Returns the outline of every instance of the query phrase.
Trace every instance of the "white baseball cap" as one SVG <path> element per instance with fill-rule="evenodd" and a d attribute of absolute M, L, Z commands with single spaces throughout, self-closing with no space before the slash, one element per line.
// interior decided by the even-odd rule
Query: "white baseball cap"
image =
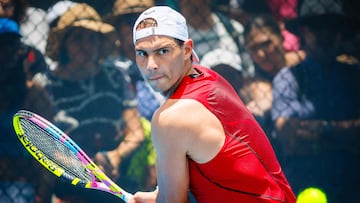
<path fill-rule="evenodd" d="M 175 38 L 184 41 L 189 39 L 188 30 L 186 20 L 180 13 L 171 8 L 167 6 L 154 6 L 142 12 L 136 21 L 133 28 L 133 41 L 136 45 L 136 41 L 143 38 L 153 35 L 162 35 Z M 136 29 L 139 24 L 144 20 L 149 18 L 154 19 L 157 23 L 157 27 L 149 27 L 141 29 L 137 31 Z M 193 62 L 198 63 L 199 59 L 193 48 L 192 53 Z"/>

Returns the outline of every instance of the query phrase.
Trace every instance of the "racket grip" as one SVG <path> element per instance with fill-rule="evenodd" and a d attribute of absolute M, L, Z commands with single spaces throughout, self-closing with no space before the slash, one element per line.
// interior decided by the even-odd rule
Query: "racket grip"
<path fill-rule="evenodd" d="M 123 191 L 123 198 L 122 199 L 127 203 L 129 200 L 130 199 L 133 197 L 133 194 Z"/>

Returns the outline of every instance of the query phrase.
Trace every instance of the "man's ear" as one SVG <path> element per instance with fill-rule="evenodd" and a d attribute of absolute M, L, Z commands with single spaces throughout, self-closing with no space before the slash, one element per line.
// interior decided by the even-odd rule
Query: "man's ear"
<path fill-rule="evenodd" d="M 191 39 L 189 39 L 185 41 L 184 44 L 185 54 L 186 58 L 191 57 L 192 53 L 193 45 L 193 40 Z"/>

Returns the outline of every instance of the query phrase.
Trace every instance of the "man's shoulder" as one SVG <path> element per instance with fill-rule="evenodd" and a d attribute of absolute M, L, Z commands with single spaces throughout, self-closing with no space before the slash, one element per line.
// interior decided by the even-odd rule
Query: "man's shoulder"
<path fill-rule="evenodd" d="M 157 121 L 166 121 L 170 122 L 174 121 L 174 122 L 178 123 L 182 121 L 189 121 L 189 120 L 194 118 L 205 108 L 201 103 L 194 99 L 167 99 L 156 112 L 155 115 L 156 118 L 160 120 Z"/>
<path fill-rule="evenodd" d="M 160 137 L 165 136 L 167 137 L 163 139 L 169 140 L 171 142 L 181 139 L 182 143 L 186 143 L 184 146 L 192 142 L 197 138 L 204 128 L 204 126 L 208 126 L 215 117 L 212 112 L 208 111 L 204 105 L 195 100 L 189 99 L 168 99 L 155 113 L 152 119 L 152 127 Z"/>

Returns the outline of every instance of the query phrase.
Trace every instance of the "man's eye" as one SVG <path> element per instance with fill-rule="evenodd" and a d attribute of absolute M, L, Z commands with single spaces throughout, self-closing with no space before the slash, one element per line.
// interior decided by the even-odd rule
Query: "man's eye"
<path fill-rule="evenodd" d="M 140 50 L 141 51 L 137 50 L 136 53 L 136 55 L 138 55 L 142 57 L 146 56 L 146 53 L 145 52 Z"/>
<path fill-rule="evenodd" d="M 168 49 L 164 48 L 159 50 L 158 49 L 158 54 L 162 55 L 167 53 L 170 51 Z"/>

